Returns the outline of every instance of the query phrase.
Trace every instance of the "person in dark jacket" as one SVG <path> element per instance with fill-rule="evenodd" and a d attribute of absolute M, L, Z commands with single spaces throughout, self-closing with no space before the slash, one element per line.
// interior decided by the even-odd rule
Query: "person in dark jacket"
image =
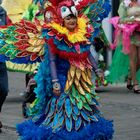
<path fill-rule="evenodd" d="M 1 115 L 2 107 L 7 95 L 8 95 L 8 78 L 6 66 L 5 62 L 0 62 L 0 117 Z M 7 16 L 6 12 L 4 8 L 0 6 L 0 26 L 3 26 L 7 24 Z M 0 131 L 1 133 L 2 124 L 0 120 Z M 2 0 L 0 0 L 0 5 L 2 4 Z"/>

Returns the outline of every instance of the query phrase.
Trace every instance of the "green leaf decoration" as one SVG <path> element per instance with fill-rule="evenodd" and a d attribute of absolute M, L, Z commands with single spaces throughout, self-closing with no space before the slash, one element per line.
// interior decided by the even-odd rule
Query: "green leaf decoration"
<path fill-rule="evenodd" d="M 4 48 L 0 48 L 0 54 L 5 54 L 5 53 L 7 50 L 7 48 L 3 47 Z"/>
<path fill-rule="evenodd" d="M 91 102 L 92 100 L 92 95 L 88 93 L 87 92 L 85 96 L 88 102 Z"/>
<path fill-rule="evenodd" d="M 8 44 L 7 47 L 9 49 L 16 49 L 17 47 L 12 44 Z"/>
<path fill-rule="evenodd" d="M 77 102 L 77 107 L 81 110 L 83 108 L 83 104 L 82 100 L 79 100 L 79 102 Z"/>
<path fill-rule="evenodd" d="M 11 56 L 13 52 L 13 50 L 7 50 L 5 54 L 7 57 L 11 57 Z"/>
<path fill-rule="evenodd" d="M 80 100 L 80 98 L 78 92 L 74 86 L 72 86 L 72 95 L 77 101 L 78 103 Z"/>
<path fill-rule="evenodd" d="M 87 102 L 85 98 L 85 96 L 81 95 L 80 94 L 80 98 L 84 103 L 88 103 Z"/>
<path fill-rule="evenodd" d="M 92 111 L 91 107 L 87 104 L 89 103 L 86 103 L 83 105 L 86 110 L 91 111 Z"/>
<path fill-rule="evenodd" d="M 76 104 L 75 99 L 70 92 L 69 96 L 72 104 L 75 105 Z"/>

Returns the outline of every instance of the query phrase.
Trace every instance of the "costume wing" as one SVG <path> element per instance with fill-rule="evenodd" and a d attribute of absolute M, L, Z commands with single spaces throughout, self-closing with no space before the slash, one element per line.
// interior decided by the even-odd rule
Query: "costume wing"
<path fill-rule="evenodd" d="M 96 22 L 94 21 L 98 22 L 101 21 L 108 16 L 109 13 L 111 9 L 110 1 L 108 0 L 97 0 L 97 1 L 92 3 L 91 1 L 84 10 L 84 13 L 88 16 L 91 21 L 92 22 Z"/>
<path fill-rule="evenodd" d="M 93 26 L 94 27 L 94 31 L 93 38 L 98 36 L 101 25 L 102 20 L 107 17 L 111 9 L 110 1 L 108 0 L 97 0 L 95 3 L 94 0 L 88 0 L 90 1 L 84 9 L 84 11 L 82 11 L 90 20 L 90 22 Z"/>
<path fill-rule="evenodd" d="M 39 62 L 42 60 L 44 53 L 44 44 L 45 42 L 41 34 L 41 25 L 36 20 L 35 24 L 25 20 L 22 20 L 21 22 L 14 24 L 0 30 L 0 58 L 1 62 L 3 58 L 3 60 L 9 60 L 16 63 L 32 63 Z"/>

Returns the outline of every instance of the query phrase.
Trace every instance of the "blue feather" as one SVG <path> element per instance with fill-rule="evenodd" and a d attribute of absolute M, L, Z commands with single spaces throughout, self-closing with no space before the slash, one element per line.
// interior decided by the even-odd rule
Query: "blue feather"
<path fill-rule="evenodd" d="M 52 117 L 47 117 L 43 123 L 41 124 L 43 125 L 47 125 L 45 126 L 49 125 L 50 121 L 51 122 Z"/>
<path fill-rule="evenodd" d="M 76 114 L 72 113 L 72 117 L 75 121 L 79 118 L 78 117 Z"/>
<path fill-rule="evenodd" d="M 97 122 L 98 121 L 97 117 L 93 115 L 94 116 L 90 116 L 90 119 L 93 121 Z"/>
<path fill-rule="evenodd" d="M 56 102 L 56 98 L 53 98 L 50 105 L 50 110 L 47 116 L 49 117 L 53 115 L 55 111 Z"/>
<path fill-rule="evenodd" d="M 59 121 L 58 122 L 59 116 L 57 112 L 54 117 L 54 119 L 52 123 L 52 127 L 53 129 L 57 128 Z"/>
<path fill-rule="evenodd" d="M 75 106 L 77 105 L 73 106 L 73 110 L 76 115 L 79 115 L 80 113 L 80 112 L 77 106 Z"/>
<path fill-rule="evenodd" d="M 51 98 L 47 104 L 45 111 L 45 114 L 47 114 L 50 108 L 50 104 L 52 100 Z"/>
<path fill-rule="evenodd" d="M 58 112 L 59 118 L 63 115 L 63 110 L 62 110 Z"/>
<path fill-rule="evenodd" d="M 59 112 L 62 108 L 65 101 L 65 96 L 61 97 L 58 99 L 57 107 L 57 109 Z"/>
<path fill-rule="evenodd" d="M 85 111 L 82 110 L 81 113 L 81 115 L 83 118 L 84 119 L 89 122 L 90 122 L 90 119 Z"/>
<path fill-rule="evenodd" d="M 99 106 L 99 104 L 95 98 L 92 98 L 92 102 L 91 100 L 90 104 Z"/>
<path fill-rule="evenodd" d="M 72 129 L 72 118 L 70 118 L 66 117 L 66 128 L 69 133 Z"/>
<path fill-rule="evenodd" d="M 78 130 L 80 127 L 82 123 L 81 117 L 79 116 L 77 120 L 75 122 L 75 130 Z"/>
<path fill-rule="evenodd" d="M 72 113 L 72 107 L 70 101 L 70 99 L 68 97 L 65 102 L 65 108 L 67 116 L 70 118 Z"/>
<path fill-rule="evenodd" d="M 59 126 L 62 126 L 64 123 L 64 119 L 65 119 L 63 115 L 59 118 Z"/>

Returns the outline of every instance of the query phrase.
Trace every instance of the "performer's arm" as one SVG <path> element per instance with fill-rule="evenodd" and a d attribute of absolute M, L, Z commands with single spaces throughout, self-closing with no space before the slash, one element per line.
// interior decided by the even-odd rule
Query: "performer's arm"
<path fill-rule="evenodd" d="M 49 51 L 50 64 L 51 74 L 53 86 L 53 90 L 54 94 L 58 96 L 59 94 L 60 96 L 60 91 L 61 89 L 58 77 L 57 76 L 57 71 L 55 61 L 56 58 L 54 54 L 52 54 L 49 46 L 48 45 Z"/>

